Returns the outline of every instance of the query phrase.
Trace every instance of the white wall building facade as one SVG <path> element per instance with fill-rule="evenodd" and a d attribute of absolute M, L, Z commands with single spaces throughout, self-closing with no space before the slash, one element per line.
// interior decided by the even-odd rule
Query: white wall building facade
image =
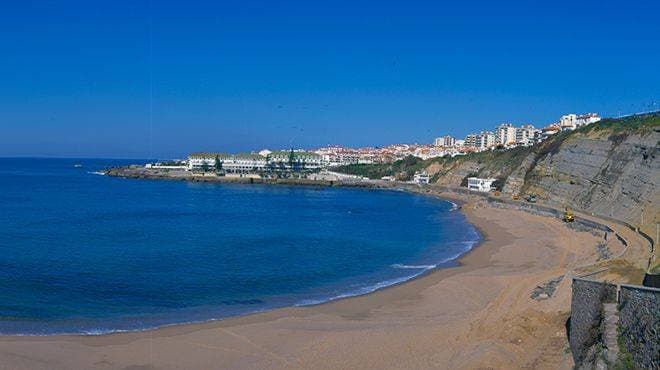
<path fill-rule="evenodd" d="M 534 144 L 536 141 L 538 129 L 536 129 L 532 124 L 528 124 L 516 129 L 516 137 L 515 142 L 516 144 L 526 146 Z"/>
<path fill-rule="evenodd" d="M 492 184 L 497 180 L 493 178 L 485 178 L 469 177 L 468 180 L 468 189 L 472 191 L 488 192 L 492 190 Z"/>
<path fill-rule="evenodd" d="M 428 184 L 430 181 L 430 177 L 424 170 L 423 172 L 419 172 L 414 174 L 413 178 L 413 182 L 415 183 L 422 184 Z"/>
<path fill-rule="evenodd" d="M 496 137 L 494 133 L 489 131 L 483 131 L 478 134 L 469 134 L 466 138 L 464 142 L 464 146 L 476 148 L 481 151 L 488 149 L 496 145 Z"/>
<path fill-rule="evenodd" d="M 561 116 L 559 124 L 562 130 L 574 130 L 577 128 L 591 124 L 600 121 L 601 117 L 596 113 L 588 113 L 580 115 L 573 114 L 569 114 Z"/>
<path fill-rule="evenodd" d="M 188 169 L 192 171 L 205 169 L 221 170 L 228 173 L 252 173 L 270 170 L 289 170 L 293 168 L 300 170 L 314 170 L 325 166 L 322 156 L 314 153 L 299 151 L 289 152 L 291 151 L 276 151 L 267 153 L 264 152 L 265 156 L 260 154 L 252 153 L 237 154 L 213 153 L 194 153 L 189 156 L 188 161 Z M 220 168 L 216 168 L 216 162 L 219 164 Z"/>
<path fill-rule="evenodd" d="M 496 135 L 496 144 L 507 145 L 516 144 L 516 129 L 513 125 L 508 123 L 504 123 L 497 127 L 495 135 Z"/>

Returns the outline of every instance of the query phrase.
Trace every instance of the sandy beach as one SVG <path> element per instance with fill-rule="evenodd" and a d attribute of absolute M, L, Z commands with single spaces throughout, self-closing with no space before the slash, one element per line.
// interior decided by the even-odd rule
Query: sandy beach
<path fill-rule="evenodd" d="M 201 324 L 174 326 L 151 331 L 94 336 L 4 337 L 0 341 L 0 369 L 212 369 L 216 368 L 297 369 L 349 369 L 420 368 L 463 369 L 486 368 L 507 369 L 520 368 L 549 369 L 572 368 L 572 360 L 567 348 L 565 325 L 570 309 L 570 278 L 563 278 L 553 296 L 537 301 L 530 296 L 536 287 L 568 273 L 578 266 L 598 260 L 597 244 L 604 238 L 596 233 L 572 230 L 558 219 L 534 215 L 519 210 L 493 208 L 480 200 L 470 200 L 463 207 L 463 211 L 485 237 L 485 242 L 459 260 L 459 266 L 437 270 L 411 281 L 366 295 L 309 307 L 287 308 L 265 313 Z M 608 248 L 615 254 L 624 248 L 616 238 L 608 238 Z"/>

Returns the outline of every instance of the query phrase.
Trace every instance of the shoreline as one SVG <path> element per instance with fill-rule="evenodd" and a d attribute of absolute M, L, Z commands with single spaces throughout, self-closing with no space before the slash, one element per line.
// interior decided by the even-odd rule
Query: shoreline
<path fill-rule="evenodd" d="M 570 279 L 563 279 L 552 297 L 540 301 L 529 298 L 534 287 L 564 274 L 584 262 L 595 262 L 598 257 L 594 247 L 600 239 L 591 233 L 571 230 L 556 218 L 532 214 L 518 209 L 495 208 L 484 198 L 424 191 L 415 191 L 421 194 L 440 198 L 460 205 L 460 210 L 480 234 L 481 242 L 452 262 L 457 265 L 433 269 L 405 282 L 386 287 L 367 294 L 340 299 L 310 306 L 290 307 L 206 322 L 172 325 L 150 330 L 91 335 L 18 336 L 0 337 L 0 362 L 10 364 L 12 368 L 111 368 L 146 365 L 161 368 L 204 368 L 220 366 L 230 368 L 282 368 L 339 367 L 378 368 L 431 367 L 460 368 L 489 367 L 509 368 L 514 367 L 571 368 L 572 357 L 565 352 L 566 342 L 564 323 L 570 309 Z"/>
<path fill-rule="evenodd" d="M 473 253 L 489 240 L 486 231 L 468 220 L 469 224 L 478 232 L 478 240 L 474 242 L 472 247 L 459 255 L 443 262 L 439 263 L 434 267 L 424 271 L 403 281 L 394 283 L 365 293 L 332 298 L 322 302 L 304 305 L 300 304 L 269 309 L 256 312 L 222 318 L 205 320 L 197 322 L 190 322 L 167 324 L 158 327 L 139 329 L 117 330 L 101 333 L 73 333 L 51 334 L 24 334 L 10 335 L 0 334 L 0 340 L 11 338 L 55 338 L 59 337 L 68 338 L 88 338 L 132 334 L 137 334 L 160 331 L 167 331 L 181 327 L 204 327 L 225 322 L 249 320 L 252 316 L 267 315 L 279 311 L 314 308 L 377 294 L 392 289 L 404 286 L 415 281 L 424 279 L 449 269 L 453 269 L 466 266 L 463 260 Z M 411 194 L 424 195 L 440 199 L 459 206 L 468 202 L 457 198 L 446 198 L 433 194 L 412 192 Z M 393 190 L 395 189 L 382 188 L 382 190 Z M 461 212 L 460 208 L 454 211 Z M 447 264 L 450 266 L 441 266 Z M 467 218 L 467 214 L 463 213 Z"/>
<path fill-rule="evenodd" d="M 406 284 L 418 279 L 422 279 L 441 270 L 461 266 L 461 260 L 483 244 L 486 239 L 484 231 L 470 221 L 461 208 L 465 201 L 460 199 L 406 189 L 370 186 L 361 186 L 360 188 L 367 190 L 394 191 L 402 190 L 411 195 L 418 195 L 430 197 L 449 203 L 453 206 L 446 212 L 461 212 L 466 219 L 467 223 L 475 229 L 477 239 L 463 241 L 471 244 L 470 248 L 454 256 L 449 257 L 437 263 L 428 265 L 434 267 L 426 268 L 420 268 L 420 272 L 412 275 L 395 278 L 396 281 L 383 286 L 378 286 L 390 280 L 380 281 L 371 285 L 358 288 L 368 290 L 364 292 L 345 291 L 336 296 L 327 297 L 316 303 L 303 304 L 302 301 L 290 305 L 268 308 L 260 310 L 222 317 L 190 321 L 176 322 L 151 327 L 122 329 L 102 329 L 79 332 L 61 332 L 40 334 L 38 333 L 0 334 L 0 340 L 4 338 L 45 338 L 68 337 L 89 337 L 108 336 L 118 334 L 136 334 L 183 326 L 202 325 L 269 313 L 274 311 L 298 308 L 314 307 L 373 294 L 401 285 Z M 302 186 L 307 186 L 307 184 L 282 184 L 277 185 Z M 335 186 L 343 187 L 340 183 Z M 271 185 L 269 182 L 263 185 Z M 347 188 L 354 188 L 352 185 Z"/>

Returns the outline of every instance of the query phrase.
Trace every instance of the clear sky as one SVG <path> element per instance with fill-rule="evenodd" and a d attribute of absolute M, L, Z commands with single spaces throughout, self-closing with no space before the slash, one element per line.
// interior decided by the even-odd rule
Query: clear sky
<path fill-rule="evenodd" d="M 179 157 L 196 150 L 235 152 L 264 148 L 306 148 L 330 144 L 353 146 L 379 146 L 399 142 L 429 142 L 443 134 L 462 136 L 472 131 L 491 129 L 500 122 L 548 124 L 564 113 L 598 112 L 606 116 L 642 110 L 653 102 L 660 103 L 660 1 L 528 1 L 524 2 L 476 1 L 428 2 L 404 1 L 156 1 L 7 1 L 0 12 L 0 156 L 43 156 L 164 158 Z"/>

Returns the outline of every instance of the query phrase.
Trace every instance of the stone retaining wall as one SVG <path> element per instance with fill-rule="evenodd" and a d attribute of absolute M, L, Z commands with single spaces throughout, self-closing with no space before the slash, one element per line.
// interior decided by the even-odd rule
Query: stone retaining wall
<path fill-rule="evenodd" d="M 622 341 L 631 355 L 635 364 L 641 368 L 660 369 L 660 289 L 628 285 L 621 285 L 619 305 L 620 323 Z"/>
<path fill-rule="evenodd" d="M 589 361 L 588 356 L 589 350 L 599 341 L 602 316 L 602 304 L 606 302 L 616 302 L 617 290 L 617 286 L 613 284 L 578 278 L 573 278 L 572 291 L 571 313 L 569 333 L 569 342 L 576 365 L 579 365 L 586 361 Z"/>
<path fill-rule="evenodd" d="M 569 342 L 577 369 L 595 364 L 595 354 L 602 337 L 603 303 L 618 302 L 621 344 L 626 347 L 619 349 L 629 353 L 636 368 L 647 369 L 660 369 L 660 289 L 633 285 L 624 285 L 618 286 L 611 283 L 580 278 L 573 278 L 572 289 L 571 314 L 569 332 Z"/>

